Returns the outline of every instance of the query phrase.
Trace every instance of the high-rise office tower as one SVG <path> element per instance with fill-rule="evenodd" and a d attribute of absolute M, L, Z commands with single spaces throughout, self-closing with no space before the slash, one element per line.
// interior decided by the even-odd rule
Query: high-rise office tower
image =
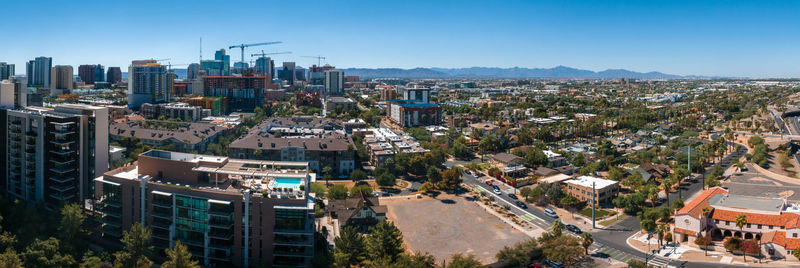
<path fill-rule="evenodd" d="M 26 77 L 13 76 L 8 79 L 0 81 L 0 108 L 12 109 L 15 108 L 23 108 L 27 106 L 27 81 Z"/>
<path fill-rule="evenodd" d="M 96 82 L 105 82 L 104 75 L 104 67 L 98 64 L 96 65 L 80 65 L 78 73 L 81 80 L 86 84 L 93 84 Z"/>
<path fill-rule="evenodd" d="M 13 64 L 9 64 L 5 62 L 0 62 L 0 81 L 7 79 L 14 76 L 15 74 L 15 65 Z"/>
<path fill-rule="evenodd" d="M 2 171 L 5 184 L 1 185 L 4 192 L 8 195 L 34 203 L 43 202 L 49 207 L 55 207 L 64 202 L 80 202 L 94 196 L 94 185 L 92 181 L 98 174 L 102 174 L 108 169 L 108 108 L 71 104 L 63 104 L 51 109 L 47 108 L 4 110 L 3 140 L 8 140 L 7 148 L 2 153 L 6 159 Z"/>
<path fill-rule="evenodd" d="M 122 81 L 121 75 L 121 71 L 120 67 L 109 67 L 107 73 L 106 78 L 107 82 L 108 82 L 113 85 Z"/>
<path fill-rule="evenodd" d="M 193 80 L 199 78 L 200 75 L 201 65 L 196 63 L 191 63 L 193 64 L 188 65 L 187 70 L 187 79 L 189 80 Z"/>
<path fill-rule="evenodd" d="M 295 62 L 283 62 L 282 67 L 283 65 L 283 69 L 278 71 L 278 77 L 280 80 L 284 80 L 288 82 L 288 84 L 293 85 L 297 79 L 296 78 L 295 66 Z"/>
<path fill-rule="evenodd" d="M 249 69 L 250 68 L 248 63 L 244 62 L 235 62 L 234 65 L 234 69 L 233 67 L 232 73 L 237 74 L 245 74 L 250 72 Z"/>
<path fill-rule="evenodd" d="M 205 73 L 205 75 L 210 76 L 224 76 L 225 74 L 224 62 L 219 60 L 205 60 L 201 61 L 201 68 Z"/>
<path fill-rule="evenodd" d="M 274 78 L 274 61 L 269 57 L 265 57 L 263 56 L 258 58 L 255 62 L 255 72 L 258 73 L 263 74 L 267 74 L 271 77 L 269 78 Z"/>
<path fill-rule="evenodd" d="M 72 66 L 66 65 L 57 65 L 52 68 L 51 73 L 51 85 L 50 89 L 51 93 L 51 96 L 58 96 L 58 95 L 71 93 L 73 88 L 73 70 Z"/>
<path fill-rule="evenodd" d="M 319 66 L 313 65 L 313 66 L 309 68 L 309 71 L 308 76 L 309 80 L 308 80 L 310 85 L 318 85 L 323 86 L 325 82 L 325 71 L 332 70 L 336 68 L 334 67 L 326 64 L 325 66 Z"/>
<path fill-rule="evenodd" d="M 344 92 L 344 71 L 337 69 L 329 70 L 324 72 L 325 80 L 325 85 L 324 83 L 325 88 L 326 96 L 343 96 Z"/>
<path fill-rule="evenodd" d="M 49 88 L 51 75 L 50 74 L 52 67 L 52 58 L 48 57 L 38 57 L 33 60 L 29 61 L 26 66 L 26 73 L 28 86 L 32 86 Z"/>
<path fill-rule="evenodd" d="M 154 60 L 138 60 L 131 63 L 128 74 L 128 107 L 139 107 L 144 103 L 155 103 L 168 102 L 170 99 L 170 93 L 172 90 L 172 79 L 168 74 L 166 66 L 160 65 Z"/>
<path fill-rule="evenodd" d="M 222 62 L 222 66 L 223 72 L 219 75 L 226 76 L 230 75 L 230 55 L 226 55 L 226 51 L 225 49 L 221 49 L 215 52 L 215 59 L 216 61 L 220 61 Z"/>

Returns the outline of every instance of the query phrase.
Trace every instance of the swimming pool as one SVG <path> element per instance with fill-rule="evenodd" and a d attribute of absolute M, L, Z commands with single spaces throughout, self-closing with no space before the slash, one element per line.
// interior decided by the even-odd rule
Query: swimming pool
<path fill-rule="evenodd" d="M 301 179 L 299 178 L 276 178 L 273 187 L 279 187 L 290 188 L 288 187 L 295 188 L 299 188 L 301 184 Z"/>

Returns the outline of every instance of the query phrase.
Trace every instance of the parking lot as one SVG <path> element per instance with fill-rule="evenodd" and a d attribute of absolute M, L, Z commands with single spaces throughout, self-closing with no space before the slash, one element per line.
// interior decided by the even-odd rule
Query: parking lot
<path fill-rule="evenodd" d="M 501 248 L 531 238 L 485 211 L 477 205 L 466 199 L 464 195 L 456 196 L 442 194 L 435 199 L 426 197 L 422 199 L 382 199 L 381 204 L 388 206 L 388 218 L 396 224 L 403 234 L 406 245 L 411 252 L 429 252 L 440 262 L 449 259 L 454 253 L 474 254 L 482 263 L 489 264 L 496 261 L 495 255 Z"/>

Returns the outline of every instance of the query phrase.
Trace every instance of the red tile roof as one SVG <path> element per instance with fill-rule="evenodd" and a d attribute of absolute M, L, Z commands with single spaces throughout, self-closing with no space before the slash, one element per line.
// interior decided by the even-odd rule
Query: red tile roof
<path fill-rule="evenodd" d="M 791 250 L 800 248 L 800 238 L 787 238 L 785 231 L 776 231 L 770 242 L 765 239 L 767 235 L 762 236 L 762 243 L 771 242 L 781 246 L 787 249 Z"/>
<path fill-rule="evenodd" d="M 732 211 L 721 209 L 715 209 L 712 214 L 711 217 L 716 220 L 721 220 L 735 222 L 738 215 L 745 215 L 748 224 L 756 224 L 778 226 L 782 226 L 788 229 L 798 227 L 798 223 L 800 220 L 800 214 L 785 212 L 778 215 L 755 213 Z"/>
<path fill-rule="evenodd" d="M 718 194 L 727 194 L 728 191 L 720 187 L 715 187 L 701 193 L 700 195 L 687 204 L 675 214 L 678 215 L 687 214 L 697 218 L 701 217 L 702 209 L 709 207 L 708 200 L 712 197 Z"/>
<path fill-rule="evenodd" d="M 675 232 L 680 233 L 681 233 L 693 236 L 697 236 L 699 232 L 696 232 L 691 230 L 679 228 L 675 227 L 674 230 Z"/>

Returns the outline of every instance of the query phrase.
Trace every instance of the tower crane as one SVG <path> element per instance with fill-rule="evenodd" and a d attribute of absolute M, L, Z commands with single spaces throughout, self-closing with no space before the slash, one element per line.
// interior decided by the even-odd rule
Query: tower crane
<path fill-rule="evenodd" d="M 241 61 L 244 65 L 246 63 L 244 60 L 244 50 L 246 47 L 259 46 L 277 44 L 283 43 L 280 41 L 275 41 L 273 42 L 256 43 L 252 44 L 244 44 L 229 46 L 229 49 L 238 48 L 242 49 L 241 50 Z"/>
<path fill-rule="evenodd" d="M 265 56 L 270 55 L 285 54 L 289 54 L 293 53 L 289 51 L 279 52 L 265 53 L 262 49 L 262 53 L 251 54 L 251 57 L 258 56 L 264 57 Z"/>
<path fill-rule="evenodd" d="M 317 56 L 303 56 L 301 57 L 310 58 L 314 58 L 318 59 L 318 63 L 317 66 L 320 66 L 321 64 L 321 60 L 327 59 L 326 58 L 326 57 L 319 55 Z"/>

